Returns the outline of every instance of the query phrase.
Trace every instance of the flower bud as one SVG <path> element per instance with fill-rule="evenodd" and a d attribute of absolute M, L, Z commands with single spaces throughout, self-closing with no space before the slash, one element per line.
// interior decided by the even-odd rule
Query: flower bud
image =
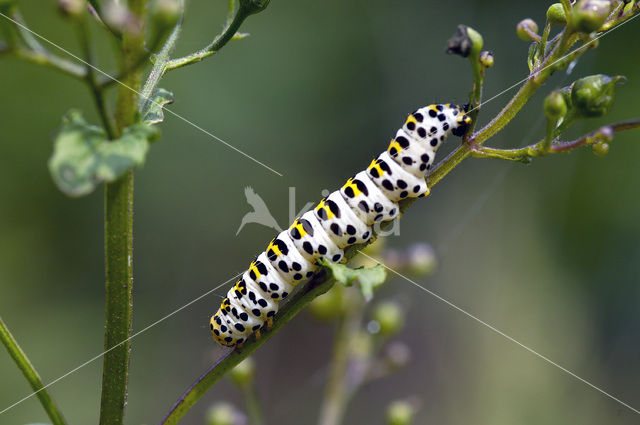
<path fill-rule="evenodd" d="M 493 54 L 489 51 L 482 51 L 479 60 L 483 67 L 488 68 L 492 67 L 494 64 L 494 58 Z"/>
<path fill-rule="evenodd" d="M 242 387 L 246 385 L 251 383 L 255 375 L 255 370 L 256 368 L 255 363 L 251 357 L 247 357 L 247 358 L 234 367 L 229 373 L 229 375 L 233 383 L 239 387 Z"/>
<path fill-rule="evenodd" d="M 530 33 L 537 34 L 538 32 L 538 26 L 536 22 L 529 18 L 528 18 L 521 21 L 517 24 L 516 33 L 519 38 L 524 41 L 532 41 L 533 39 Z"/>
<path fill-rule="evenodd" d="M 436 255 L 433 249 L 429 244 L 423 243 L 416 243 L 410 247 L 407 254 L 408 258 L 408 265 L 410 272 L 416 275 L 423 276 L 431 274 L 437 268 L 437 262 Z"/>
<path fill-rule="evenodd" d="M 611 6 L 611 1 L 607 0 L 579 0 L 573 9 L 573 14 L 572 21 L 578 31 L 589 33 L 598 30 L 604 23 L 610 12 Z"/>
<path fill-rule="evenodd" d="M 141 24 L 137 17 L 123 4 L 113 1 L 109 1 L 102 6 L 102 15 L 103 19 L 108 26 L 114 30 L 120 33 L 135 34 L 139 34 L 141 30 Z"/>
<path fill-rule="evenodd" d="M 567 105 L 563 96 L 559 91 L 553 91 L 545 98 L 543 106 L 544 113 L 548 120 L 552 121 L 556 121 L 565 116 L 567 112 Z"/>
<path fill-rule="evenodd" d="M 395 401 L 388 406 L 386 414 L 387 422 L 390 425 L 408 425 L 411 423 L 416 412 L 414 406 L 410 403 L 406 401 Z"/>
<path fill-rule="evenodd" d="M 245 425 L 247 422 L 246 417 L 241 413 L 231 404 L 227 402 L 218 402 L 210 407 L 206 414 L 205 424 L 210 425 Z"/>
<path fill-rule="evenodd" d="M 612 77 L 605 75 L 599 74 L 586 77 L 576 81 L 572 86 L 571 91 L 571 99 L 575 112 L 578 116 L 589 117 L 600 117 L 606 115 L 613 105 L 615 94 L 615 87 L 618 82 L 625 79 L 620 76 Z"/>
<path fill-rule="evenodd" d="M 471 54 L 477 57 L 482 49 L 483 43 L 483 39 L 481 35 L 472 28 L 464 25 L 459 25 L 457 32 L 448 42 L 447 53 L 452 54 L 457 54 L 463 57 L 467 57 Z"/>
<path fill-rule="evenodd" d="M 181 14 L 181 4 L 179 0 L 155 0 L 151 3 L 150 10 L 150 16 L 152 25 L 155 25 L 159 28 L 167 29 L 175 26 L 178 21 Z"/>
<path fill-rule="evenodd" d="M 264 10 L 268 5 L 270 0 L 240 0 L 239 3 L 242 10 L 249 15 L 252 14 L 258 13 Z"/>
<path fill-rule="evenodd" d="M 86 4 L 85 0 L 58 0 L 58 6 L 59 10 L 64 16 L 72 18 L 77 18 L 83 15 L 86 9 Z"/>
<path fill-rule="evenodd" d="M 380 303 L 374 308 L 372 318 L 379 323 L 379 333 L 384 336 L 388 336 L 393 335 L 400 331 L 404 324 L 404 315 L 402 309 L 398 303 L 390 301 L 385 301 Z"/>
<path fill-rule="evenodd" d="M 561 3 L 556 3 L 551 5 L 548 9 L 546 14 L 547 20 L 551 25 L 559 25 L 563 26 L 566 25 L 566 16 L 564 8 Z"/>

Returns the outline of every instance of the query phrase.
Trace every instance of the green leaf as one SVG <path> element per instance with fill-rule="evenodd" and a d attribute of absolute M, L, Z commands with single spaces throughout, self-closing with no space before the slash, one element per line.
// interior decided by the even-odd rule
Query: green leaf
<path fill-rule="evenodd" d="M 91 193 L 99 183 L 116 180 L 130 170 L 144 163 L 149 147 L 149 143 L 157 137 L 158 131 L 146 124 L 138 123 L 126 128 L 120 138 L 112 141 L 108 140 L 102 128 L 88 124 L 78 110 L 69 112 L 63 119 L 63 124 L 54 142 L 54 150 L 48 164 L 54 182 L 61 191 L 70 196 L 81 196 Z"/>
<path fill-rule="evenodd" d="M 174 98 L 173 93 L 162 88 L 158 88 L 151 97 L 145 106 L 145 108 L 142 121 L 146 124 L 151 125 L 159 123 L 164 120 L 164 113 L 163 109 L 165 106 L 174 102 Z"/>
<path fill-rule="evenodd" d="M 332 275 L 336 280 L 346 286 L 351 286 L 353 281 L 357 280 L 362 294 L 366 301 L 370 301 L 373 296 L 373 290 L 380 286 L 386 280 L 386 270 L 383 266 L 379 264 L 374 267 L 368 268 L 361 267 L 356 269 L 352 269 L 344 265 L 323 260 L 319 260 L 319 264 L 325 267 Z"/>

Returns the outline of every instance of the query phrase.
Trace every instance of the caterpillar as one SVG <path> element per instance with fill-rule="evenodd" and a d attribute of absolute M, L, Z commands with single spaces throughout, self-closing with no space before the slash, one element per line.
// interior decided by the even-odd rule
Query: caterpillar
<path fill-rule="evenodd" d="M 434 104 L 419 109 L 410 114 L 405 123 L 397 132 L 386 150 L 373 160 L 367 168 L 351 177 L 343 186 L 320 201 L 316 207 L 298 217 L 290 227 L 277 235 L 269 244 L 266 250 L 257 256 L 223 300 L 218 311 L 210 318 L 210 327 L 214 340 L 226 347 L 240 346 L 252 333 L 259 337 L 262 326 L 270 326 L 280 301 L 285 299 L 301 281 L 311 276 L 318 267 L 316 261 L 321 258 L 336 262 L 343 261 L 346 246 L 368 242 L 372 236 L 372 224 L 395 219 L 399 213 L 398 201 L 412 197 L 424 197 L 430 193 L 424 177 L 433 163 L 436 152 L 449 133 L 462 137 L 472 120 L 466 113 L 466 108 L 451 104 Z"/>

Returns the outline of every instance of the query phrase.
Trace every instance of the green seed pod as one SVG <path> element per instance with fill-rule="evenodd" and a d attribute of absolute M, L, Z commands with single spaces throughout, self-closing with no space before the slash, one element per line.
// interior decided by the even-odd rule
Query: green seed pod
<path fill-rule="evenodd" d="M 245 13 L 249 14 L 253 14 L 258 13 L 264 10 L 268 5 L 270 0 L 240 0 L 239 3 L 240 7 Z"/>
<path fill-rule="evenodd" d="M 236 366 L 229 372 L 230 377 L 233 383 L 239 387 L 242 387 L 246 385 L 251 383 L 255 375 L 256 368 L 255 363 L 251 357 L 247 357 L 246 359 L 241 362 Z"/>
<path fill-rule="evenodd" d="M 483 46 L 483 39 L 481 35 L 472 28 L 464 25 L 459 25 L 457 32 L 448 42 L 448 46 L 446 52 L 450 54 L 457 54 L 463 57 L 467 57 L 470 55 L 478 57 Z"/>
<path fill-rule="evenodd" d="M 406 401 L 395 401 L 388 406 L 386 414 L 387 422 L 390 425 L 409 425 L 412 421 L 415 414 L 415 409 L 412 404 Z"/>
<path fill-rule="evenodd" d="M 573 9 L 573 16 L 572 21 L 578 31 L 589 33 L 596 31 L 603 25 L 611 10 L 611 1 L 605 0 L 579 0 Z"/>
<path fill-rule="evenodd" d="M 616 84 L 625 78 L 620 76 L 610 77 L 606 75 L 599 74 L 586 77 L 576 81 L 572 86 L 571 91 L 571 98 L 575 113 L 579 116 L 586 117 L 600 117 L 605 115 L 610 111 L 614 101 Z"/>
<path fill-rule="evenodd" d="M 390 336 L 399 332 L 404 324 L 404 312 L 398 303 L 390 301 L 385 301 L 380 303 L 374 308 L 372 316 L 374 320 L 378 322 L 380 327 L 379 329 L 379 333 L 384 336 Z"/>
<path fill-rule="evenodd" d="M 603 157 L 607 155 L 611 146 L 608 143 L 604 142 L 598 142 L 592 145 L 592 151 L 595 155 L 599 157 Z"/>
<path fill-rule="evenodd" d="M 565 116 L 567 112 L 567 105 L 564 97 L 559 91 L 553 91 L 545 98 L 543 106 L 544 113 L 548 120 L 552 121 L 556 121 Z"/>
<path fill-rule="evenodd" d="M 559 25 L 563 26 L 566 25 L 566 16 L 564 8 L 561 3 L 556 3 L 551 5 L 548 9 L 546 14 L 547 20 L 551 25 Z"/>
<path fill-rule="evenodd" d="M 524 41 L 532 41 L 533 39 L 530 33 L 537 34 L 538 32 L 538 26 L 536 22 L 529 18 L 527 18 L 517 23 L 516 33 L 519 38 Z"/>
<path fill-rule="evenodd" d="M 207 411 L 205 423 L 208 425 L 237 425 L 244 422 L 243 415 L 238 412 L 234 406 L 227 402 L 217 402 Z"/>
<path fill-rule="evenodd" d="M 483 67 L 488 68 L 492 67 L 494 64 L 494 58 L 493 54 L 489 51 L 482 51 L 479 60 Z"/>

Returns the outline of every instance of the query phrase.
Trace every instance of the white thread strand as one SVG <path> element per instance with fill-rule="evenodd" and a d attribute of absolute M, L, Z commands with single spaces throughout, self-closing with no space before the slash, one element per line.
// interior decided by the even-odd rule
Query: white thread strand
<path fill-rule="evenodd" d="M 395 270 L 387 266 L 376 259 L 360 251 L 359 253 L 371 260 L 376 262 L 385 268 L 441 301 L 495 332 L 500 335 L 523 348 L 538 357 L 561 370 L 613 400 L 626 407 L 637 414 L 640 414 L 640 411 L 598 387 L 548 358 L 503 332 L 472 314 L 430 290 L 424 287 Z"/>

